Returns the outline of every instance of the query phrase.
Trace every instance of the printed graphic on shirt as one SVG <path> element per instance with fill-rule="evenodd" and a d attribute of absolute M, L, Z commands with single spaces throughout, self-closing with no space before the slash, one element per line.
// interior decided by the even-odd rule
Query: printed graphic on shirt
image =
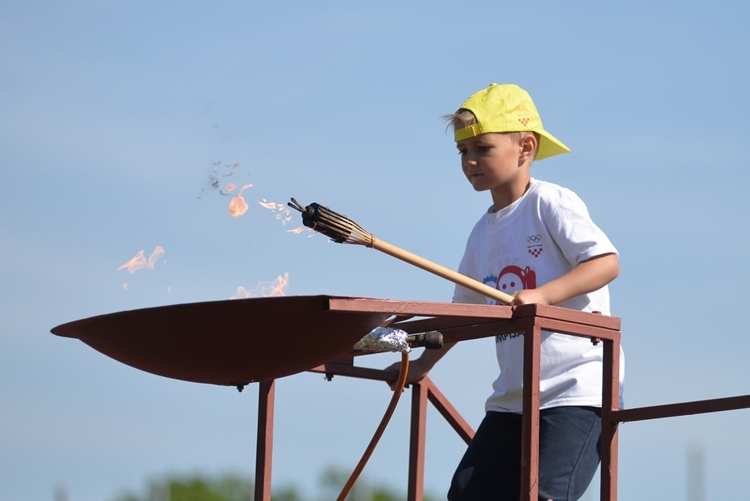
<path fill-rule="evenodd" d="M 535 258 L 538 258 L 543 251 L 542 239 L 541 235 L 537 234 L 535 235 L 529 235 L 526 240 L 528 245 L 527 248 L 528 253 Z"/>
<path fill-rule="evenodd" d="M 484 278 L 484 283 L 493 286 L 497 289 L 511 295 L 519 290 L 536 288 L 536 273 L 529 267 L 522 268 L 515 265 L 509 265 L 502 269 L 497 276 L 492 275 Z M 496 336 L 496 343 L 498 343 L 521 336 L 522 332 L 503 334 Z M 499 304 L 495 300 L 493 304 Z"/>
<path fill-rule="evenodd" d="M 510 294 L 525 289 L 532 289 L 536 288 L 536 273 L 528 267 L 522 268 L 515 265 L 511 265 L 503 268 L 497 278 L 496 288 L 501 291 Z"/>
<path fill-rule="evenodd" d="M 523 336 L 523 332 L 515 332 L 513 333 L 496 335 L 495 337 L 496 343 L 500 343 L 509 339 L 511 339 Z"/>

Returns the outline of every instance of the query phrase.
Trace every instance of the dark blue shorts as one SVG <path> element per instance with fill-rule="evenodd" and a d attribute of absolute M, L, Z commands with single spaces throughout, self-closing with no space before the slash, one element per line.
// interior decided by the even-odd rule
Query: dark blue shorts
<path fill-rule="evenodd" d="M 570 406 L 540 410 L 540 439 L 539 500 L 576 501 L 584 494 L 595 473 L 600 461 L 601 414 L 599 408 Z M 488 412 L 482 422 L 459 465 L 454 475 L 448 495 L 449 501 L 519 501 L 520 495 L 522 421 L 520 414 L 495 412 Z"/>

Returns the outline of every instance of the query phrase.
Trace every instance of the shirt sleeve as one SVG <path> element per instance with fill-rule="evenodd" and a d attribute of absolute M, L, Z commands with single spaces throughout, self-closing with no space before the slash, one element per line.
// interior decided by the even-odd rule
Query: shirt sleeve
<path fill-rule="evenodd" d="M 571 265 L 574 266 L 598 256 L 609 254 L 618 254 L 617 250 L 605 234 L 593 221 L 584 202 L 574 193 L 567 189 L 561 188 L 555 196 L 549 198 L 542 206 L 542 215 L 545 220 L 545 224 L 555 242 Z"/>

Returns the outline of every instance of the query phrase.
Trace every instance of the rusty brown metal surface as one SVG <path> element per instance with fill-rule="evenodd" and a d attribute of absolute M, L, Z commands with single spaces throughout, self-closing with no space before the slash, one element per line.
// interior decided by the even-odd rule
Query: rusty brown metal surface
<path fill-rule="evenodd" d="M 732 397 L 679 403 L 620 410 L 613 413 L 612 419 L 618 422 L 628 422 L 664 418 L 743 409 L 750 408 L 750 395 Z"/>
<path fill-rule="evenodd" d="M 539 440 L 540 400 L 540 391 L 541 329 L 535 317 L 531 317 L 520 323 L 524 324 L 524 352 L 523 391 L 521 481 L 521 501 L 538 501 Z"/>
<path fill-rule="evenodd" d="M 602 467 L 600 499 L 607 501 L 617 500 L 618 423 L 750 408 L 750 395 L 622 410 L 619 409 L 619 383 L 620 319 L 545 305 L 494 306 L 323 296 L 291 296 L 186 304 L 114 313 L 67 323 L 51 329 L 57 335 L 76 338 L 118 361 L 159 375 L 196 382 L 230 385 L 261 381 L 259 400 L 256 499 L 268 501 L 271 490 L 274 390 L 273 379 L 305 371 L 393 382 L 397 373 L 354 366 L 353 344 L 375 327 L 386 324 L 414 334 L 439 329 L 448 343 L 521 331 L 525 336 L 524 373 L 524 417 L 522 475 L 523 500 L 536 500 L 538 466 L 539 374 L 541 329 L 547 329 L 604 342 L 602 413 Z M 421 499 L 423 491 L 426 401 L 430 401 L 466 442 L 472 440 L 473 430 L 427 377 L 414 387 L 412 410 L 412 445 L 410 449 L 409 500 Z"/>
<path fill-rule="evenodd" d="M 424 477 L 427 411 L 428 394 L 429 390 L 428 386 L 420 383 L 412 384 L 411 422 L 410 441 L 409 473 L 407 495 L 407 501 L 422 501 L 424 493 Z"/>
<path fill-rule="evenodd" d="M 451 317 L 441 316 L 418 319 L 395 321 L 389 323 L 389 327 L 398 328 L 410 333 L 416 333 L 437 330 L 443 332 L 447 332 L 451 329 L 470 327 L 478 325 L 504 325 L 508 321 L 490 317 L 486 318 L 463 317 L 465 316 Z"/>
<path fill-rule="evenodd" d="M 618 465 L 619 439 L 618 424 L 613 418 L 613 413 L 619 408 L 620 392 L 619 379 L 620 345 L 619 332 L 613 338 L 604 340 L 602 384 L 602 398 L 601 421 L 602 426 L 600 442 L 601 464 L 600 497 L 601 501 L 616 501 L 618 485 Z"/>
<path fill-rule="evenodd" d="M 621 327 L 621 320 L 617 317 L 589 313 L 562 307 L 556 306 L 536 304 L 514 306 L 514 318 L 532 317 L 553 319 L 565 322 L 614 330 L 619 331 Z"/>
<path fill-rule="evenodd" d="M 231 300 L 175 305 L 121 312 L 93 317 L 61 325 L 51 330 L 54 334 L 79 339 L 95 349 L 123 363 L 151 373 L 182 380 L 223 385 L 239 385 L 291 375 L 346 355 L 355 343 L 387 318 L 390 314 L 379 312 L 338 312 L 329 310 L 330 296 L 290 296 Z"/>
<path fill-rule="evenodd" d="M 434 302 L 401 301 L 366 298 L 336 297 L 330 299 L 330 309 L 336 311 L 346 311 L 355 313 L 368 312 L 388 313 L 393 315 L 414 316 L 448 316 L 474 318 L 490 318 L 494 319 L 509 318 L 513 317 L 513 308 L 509 306 L 501 306 Z"/>
<path fill-rule="evenodd" d="M 355 357 L 363 353 L 351 351 L 353 344 L 377 326 L 389 325 L 413 334 L 439 329 L 448 343 L 514 332 L 525 333 L 524 373 L 524 425 L 522 455 L 522 500 L 536 500 L 538 472 L 539 373 L 541 330 L 554 330 L 604 343 L 602 414 L 602 468 L 600 500 L 617 500 L 618 423 L 750 408 L 750 395 L 622 410 L 618 409 L 620 325 L 618 318 L 541 305 L 511 307 L 322 296 L 291 296 L 186 304 L 114 313 L 63 324 L 51 330 L 57 335 L 76 338 L 114 359 L 149 372 L 182 380 L 225 385 L 240 385 L 260 380 L 257 460 L 256 465 L 256 500 L 270 500 L 273 431 L 274 379 L 304 371 L 385 381 L 395 380 L 397 373 L 354 366 Z M 426 401 L 430 401 L 467 443 L 473 436 L 473 430 L 427 377 L 413 388 L 409 481 L 409 500 L 420 500 L 423 494 Z"/>
<path fill-rule="evenodd" d="M 518 307 L 484 306 L 472 311 L 473 305 L 442 304 L 425 306 L 420 303 L 393 305 L 386 301 L 377 303 L 366 300 L 344 301 L 337 302 L 334 308 L 349 311 L 386 311 L 400 317 L 390 321 L 390 326 L 400 328 L 410 333 L 438 330 L 443 333 L 446 342 L 455 342 L 513 332 L 524 332 L 524 395 L 523 416 L 521 500 L 536 501 L 538 494 L 539 438 L 539 375 L 542 328 L 588 338 L 597 343 L 604 342 L 603 401 L 602 466 L 601 500 L 617 500 L 617 464 L 618 440 L 616 416 L 619 400 L 619 364 L 620 318 L 587 313 L 547 305 L 527 305 Z M 414 387 L 412 425 L 412 444 L 423 444 L 419 447 L 413 445 L 410 453 L 409 500 L 421 499 L 422 470 L 424 461 L 424 424 L 422 417 L 425 396 L 436 405 L 446 419 L 465 440 L 471 440 L 474 432 L 448 403 L 434 397 L 429 378 Z M 358 374 L 355 367 L 342 367 L 342 371 L 348 375 L 378 379 L 376 374 Z M 416 316 L 429 318 L 411 319 Z"/>
<path fill-rule="evenodd" d="M 271 501 L 272 487 L 273 424 L 275 404 L 275 380 L 261 382 L 259 386 L 259 396 L 256 453 L 254 500 L 259 501 Z"/>
<path fill-rule="evenodd" d="M 325 374 L 329 380 L 336 375 L 381 381 L 390 382 L 395 383 L 398 377 L 398 371 L 386 371 L 364 367 L 360 367 L 354 366 L 350 359 L 345 359 L 346 363 L 338 360 L 308 369 L 308 372 L 320 373 Z"/>

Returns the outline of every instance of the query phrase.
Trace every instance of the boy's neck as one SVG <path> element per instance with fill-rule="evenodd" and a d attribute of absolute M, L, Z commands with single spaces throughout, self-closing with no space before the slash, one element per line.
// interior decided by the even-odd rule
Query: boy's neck
<path fill-rule="evenodd" d="M 521 198 L 530 186 L 530 176 L 528 176 L 524 179 L 507 186 L 496 188 L 491 191 L 493 202 L 492 212 L 497 212 L 509 206 L 517 200 Z"/>

